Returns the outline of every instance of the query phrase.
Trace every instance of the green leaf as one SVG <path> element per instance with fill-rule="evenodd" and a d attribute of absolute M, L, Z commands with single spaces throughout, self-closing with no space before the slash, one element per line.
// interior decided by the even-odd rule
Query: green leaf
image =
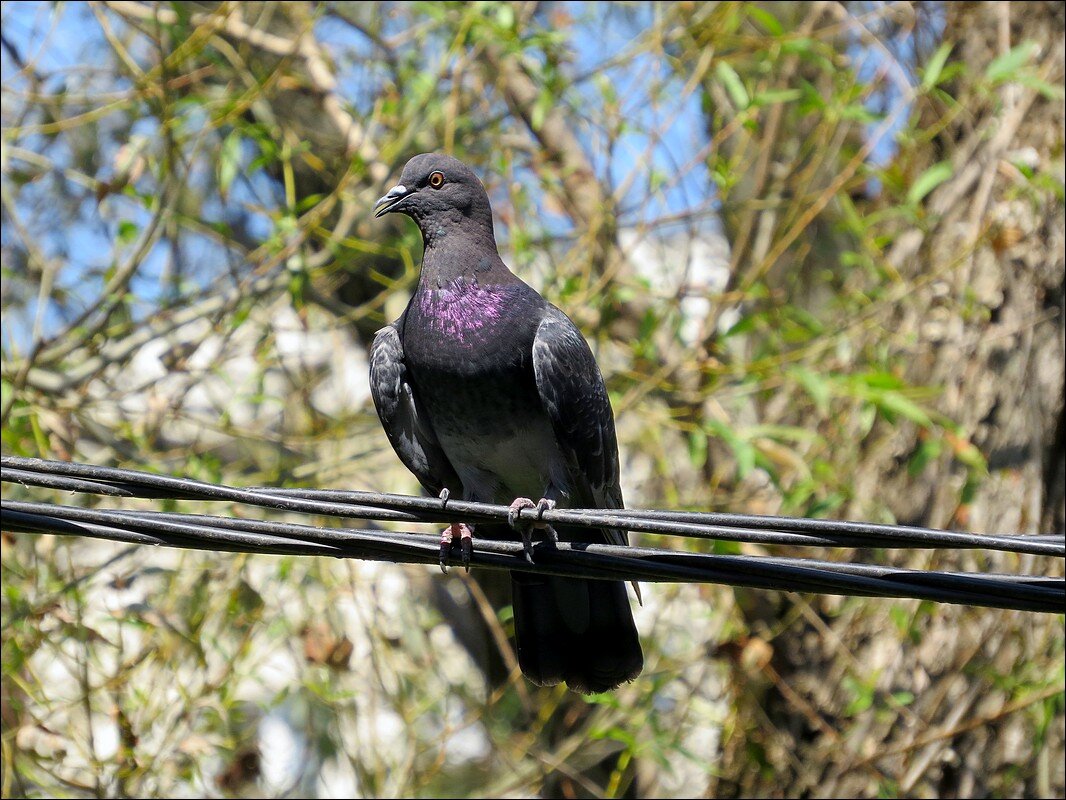
<path fill-rule="evenodd" d="M 853 716 L 867 710 L 872 706 L 874 698 L 874 690 L 872 685 L 865 685 L 853 678 L 848 677 L 843 680 L 844 687 L 852 693 L 853 699 L 846 706 L 843 713 L 847 716 Z"/>
<path fill-rule="evenodd" d="M 175 13 L 179 20 L 182 26 L 187 26 L 191 18 L 192 10 L 188 8 L 188 4 L 179 2 L 172 2 L 167 4 Z"/>
<path fill-rule="evenodd" d="M 534 131 L 538 131 L 542 128 L 548 112 L 554 106 L 554 98 L 551 92 L 546 88 L 542 88 L 533 107 L 530 116 L 530 124 Z"/>
<path fill-rule="evenodd" d="M 706 462 L 708 448 L 707 443 L 708 439 L 705 433 L 699 430 L 695 430 L 688 433 L 688 446 L 690 461 L 693 466 L 698 468 L 702 468 Z"/>
<path fill-rule="evenodd" d="M 1019 70 L 1028 63 L 1037 50 L 1039 45 L 1032 41 L 1026 41 L 1013 48 L 1008 52 L 999 56 L 990 63 L 986 69 L 985 75 L 986 79 L 993 83 L 1000 83 L 1017 79 Z"/>
<path fill-rule="evenodd" d="M 821 436 L 817 433 L 804 427 L 779 424 L 762 423 L 750 426 L 746 431 L 748 438 L 764 438 L 780 442 L 815 442 L 821 440 Z"/>
<path fill-rule="evenodd" d="M 128 244 L 135 240 L 140 232 L 140 226 L 129 220 L 123 220 L 119 223 L 118 230 L 118 240 L 124 244 Z"/>
<path fill-rule="evenodd" d="M 744 6 L 744 11 L 750 19 L 757 22 L 766 32 L 774 36 L 781 36 L 783 33 L 783 29 L 778 19 L 771 13 L 767 10 L 756 5 L 749 4 Z"/>
<path fill-rule="evenodd" d="M 938 457 L 943 449 L 941 440 L 937 439 L 928 439 L 920 443 L 908 462 L 908 474 L 912 477 L 916 477 L 925 469 L 927 465 Z"/>
<path fill-rule="evenodd" d="M 749 314 L 740 317 L 728 330 L 720 334 L 720 339 L 726 339 L 730 337 L 750 332 L 754 330 L 757 322 L 755 314 Z"/>
<path fill-rule="evenodd" d="M 297 310 L 304 308 L 306 304 L 306 291 L 309 284 L 309 280 L 306 272 L 299 271 L 291 274 L 288 287 L 293 306 Z"/>
<path fill-rule="evenodd" d="M 952 44 L 945 42 L 938 49 L 929 60 L 923 71 L 921 84 L 921 88 L 927 91 L 937 85 L 945 64 L 952 50 Z"/>
<path fill-rule="evenodd" d="M 242 304 L 237 306 L 229 322 L 231 331 L 241 326 L 248 318 L 252 309 L 251 304 Z"/>
<path fill-rule="evenodd" d="M 884 411 L 896 414 L 923 427 L 932 427 L 932 421 L 925 410 L 911 400 L 896 392 L 884 392 L 877 400 L 879 407 Z"/>
<path fill-rule="evenodd" d="M 708 420 L 706 424 L 733 452 L 736 461 L 735 472 L 738 480 L 742 480 L 756 467 L 757 451 L 751 442 L 727 425 L 719 420 Z"/>
<path fill-rule="evenodd" d="M 1041 79 L 1036 75 L 1028 71 L 1023 71 L 1018 77 L 1018 82 L 1036 91 L 1046 98 L 1053 100 L 1060 100 L 1066 93 L 1062 86 L 1050 83 Z"/>
<path fill-rule="evenodd" d="M 506 31 L 513 31 L 515 27 L 515 15 L 514 10 L 510 4 L 504 3 L 498 6 L 496 10 L 496 21 L 500 28 Z"/>
<path fill-rule="evenodd" d="M 842 106 L 838 111 L 840 120 L 854 121 L 864 123 L 871 123 L 880 121 L 884 118 L 884 114 L 876 112 L 867 107 L 863 102 L 858 101 Z"/>
<path fill-rule="evenodd" d="M 942 161 L 928 168 L 915 180 L 907 194 L 907 202 L 915 206 L 936 187 L 951 177 L 953 173 L 953 168 L 949 161 Z"/>
<path fill-rule="evenodd" d="M 239 170 L 240 164 L 242 137 L 235 129 L 225 137 L 220 149 L 218 167 L 218 184 L 221 195 L 225 198 L 231 185 Z"/>
<path fill-rule="evenodd" d="M 614 84 L 605 74 L 600 73 L 594 76 L 593 80 L 604 101 L 605 105 L 612 106 L 616 105 L 618 100 L 616 88 Z"/>
<path fill-rule="evenodd" d="M 737 462 L 736 469 L 737 478 L 742 481 L 756 466 L 757 451 L 750 441 L 737 439 L 732 445 Z"/>
<path fill-rule="evenodd" d="M 781 45 L 782 53 L 791 54 L 805 55 L 818 50 L 818 42 L 812 38 L 799 36 L 787 38 Z"/>
<path fill-rule="evenodd" d="M 296 205 L 296 213 L 302 214 L 314 207 L 325 198 L 325 194 L 321 193 L 314 193 L 299 199 Z"/>
<path fill-rule="evenodd" d="M 858 414 L 859 420 L 859 428 L 862 436 L 864 437 L 870 433 L 876 420 L 877 409 L 873 404 L 864 404 L 860 409 Z"/>
<path fill-rule="evenodd" d="M 889 608 L 889 616 L 898 631 L 902 634 L 907 633 L 911 626 L 911 616 L 908 610 L 898 605 L 894 605 Z"/>
<path fill-rule="evenodd" d="M 822 95 L 820 90 L 811 83 L 801 78 L 799 81 L 799 88 L 802 94 L 802 101 L 799 106 L 799 110 L 804 114 L 815 113 L 822 113 L 827 107 L 826 99 Z"/>
<path fill-rule="evenodd" d="M 726 61 L 719 61 L 716 66 L 716 75 L 725 87 L 731 99 L 738 109 L 746 109 L 750 104 L 750 99 L 741 79 L 734 69 Z"/>
<path fill-rule="evenodd" d="M 763 106 L 796 101 L 803 97 L 803 91 L 798 88 L 788 89 L 770 90 L 757 94 L 752 100 L 752 106 Z"/>
<path fill-rule="evenodd" d="M 904 386 L 904 383 L 899 376 L 887 371 L 881 370 L 873 370 L 854 376 L 854 380 L 859 386 L 880 389 L 898 389 Z"/>
<path fill-rule="evenodd" d="M 976 472 L 983 474 L 988 472 L 987 461 L 978 447 L 968 440 L 960 439 L 954 443 L 954 456 L 958 461 Z"/>
<path fill-rule="evenodd" d="M 820 375 L 804 367 L 796 367 L 790 371 L 791 375 L 803 388 L 811 398 L 819 412 L 824 415 L 828 414 L 832 391 L 830 382 Z"/>

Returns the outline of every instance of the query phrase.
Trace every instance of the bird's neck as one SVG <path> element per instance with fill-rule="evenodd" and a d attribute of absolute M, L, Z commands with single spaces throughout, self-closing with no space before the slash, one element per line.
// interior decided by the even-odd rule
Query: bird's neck
<path fill-rule="evenodd" d="M 492 228 L 479 226 L 465 229 L 460 236 L 455 234 L 427 235 L 423 232 L 425 246 L 420 281 L 422 289 L 442 289 L 458 284 L 469 286 L 501 284 L 517 280 L 499 256 Z"/>

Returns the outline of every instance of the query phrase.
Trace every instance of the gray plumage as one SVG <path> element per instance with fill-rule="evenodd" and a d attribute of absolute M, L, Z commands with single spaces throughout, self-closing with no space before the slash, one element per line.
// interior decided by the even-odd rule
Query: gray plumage
<path fill-rule="evenodd" d="M 413 157 L 404 169 L 399 184 L 378 202 L 379 213 L 399 212 L 414 218 L 423 235 L 425 249 L 419 282 L 404 315 L 378 333 L 371 350 L 371 389 L 380 420 L 397 455 L 428 491 L 476 501 L 508 504 L 517 497 L 548 498 L 561 506 L 621 508 L 617 444 L 609 399 L 593 354 L 573 322 L 507 269 L 497 251 L 488 196 L 474 173 L 458 160 L 437 153 Z M 578 692 L 606 691 L 639 674 L 644 661 L 623 582 L 593 581 L 513 572 L 512 583 L 517 656 L 524 674 L 540 685 L 564 682 Z M 626 544 L 626 535 L 619 531 L 558 528 L 561 540 Z M 478 525 L 477 537 L 516 538 L 516 533 L 506 526 Z"/>

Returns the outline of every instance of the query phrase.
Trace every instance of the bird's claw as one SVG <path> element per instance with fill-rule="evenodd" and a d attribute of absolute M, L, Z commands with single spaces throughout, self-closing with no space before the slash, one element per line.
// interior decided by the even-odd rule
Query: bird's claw
<path fill-rule="evenodd" d="M 551 525 L 542 521 L 543 512 L 556 508 L 556 502 L 547 498 L 541 498 L 536 504 L 528 498 L 519 497 L 515 499 L 510 506 L 508 512 L 508 524 L 519 533 L 521 537 L 527 561 L 533 564 L 533 553 L 532 530 L 537 529 L 545 532 L 549 540 L 554 543 L 558 543 L 558 534 Z M 526 522 L 520 520 L 520 512 L 524 509 L 536 509 L 536 519 Z"/>
<path fill-rule="evenodd" d="M 473 552 L 472 537 L 469 532 L 469 528 L 464 527 L 468 532 L 466 536 L 461 537 L 460 542 L 460 558 L 466 572 L 470 573 L 470 564 Z"/>
<path fill-rule="evenodd" d="M 472 531 L 470 527 L 462 523 L 453 523 L 442 532 L 440 544 L 439 563 L 443 573 L 447 574 L 447 563 L 455 536 L 458 535 L 460 539 L 460 560 L 466 571 L 469 572 L 473 550 L 472 541 Z"/>
<path fill-rule="evenodd" d="M 508 510 L 508 523 L 513 528 L 519 528 L 520 512 L 524 509 L 535 509 L 537 513 L 534 521 L 524 523 L 521 527 L 530 527 L 540 529 L 551 528 L 548 524 L 543 522 L 542 518 L 545 511 L 555 509 L 556 501 L 545 498 L 541 498 L 536 504 L 528 498 L 519 497 L 512 502 Z"/>
<path fill-rule="evenodd" d="M 533 545 L 530 527 L 524 527 L 519 530 L 521 537 L 527 563 L 534 564 L 533 553 Z"/>
<path fill-rule="evenodd" d="M 442 509 L 446 509 L 448 501 L 450 497 L 450 490 L 446 487 L 440 491 L 438 496 L 441 501 Z"/>
<path fill-rule="evenodd" d="M 440 543 L 439 558 L 439 564 L 443 574 L 448 574 L 447 561 L 450 554 L 451 545 L 453 540 L 453 536 L 450 526 L 442 532 Z"/>
<path fill-rule="evenodd" d="M 508 522 L 511 527 L 517 530 L 519 528 L 518 521 L 520 511 L 524 508 L 535 508 L 535 504 L 529 498 L 516 498 L 509 507 L 508 512 Z"/>

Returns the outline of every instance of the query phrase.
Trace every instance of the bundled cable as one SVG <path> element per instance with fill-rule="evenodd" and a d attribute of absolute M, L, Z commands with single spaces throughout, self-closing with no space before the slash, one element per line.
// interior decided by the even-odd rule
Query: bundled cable
<path fill-rule="evenodd" d="M 1066 583 L 1059 577 L 918 570 L 811 559 L 696 553 L 658 548 L 544 542 L 537 545 L 530 564 L 520 543 L 475 538 L 472 566 L 614 580 L 704 582 L 780 590 L 878 597 L 906 597 L 970 605 L 1062 613 L 1066 602 Z M 180 513 L 97 509 L 4 499 L 1 522 L 7 531 L 63 534 L 206 550 L 342 557 L 436 565 L 440 548 L 439 536 L 361 528 L 329 528 L 297 523 Z M 0 480 L 24 485 L 117 497 L 214 501 L 247 504 L 288 512 L 349 519 L 427 523 L 507 521 L 507 506 L 358 491 L 260 488 L 244 489 L 129 470 L 5 456 L 0 461 Z M 986 535 L 901 526 L 784 517 L 671 511 L 554 509 L 543 513 L 544 522 L 572 526 L 613 527 L 646 533 L 768 544 L 858 548 L 922 548 L 992 550 L 1059 558 L 1066 556 L 1064 536 Z"/>

